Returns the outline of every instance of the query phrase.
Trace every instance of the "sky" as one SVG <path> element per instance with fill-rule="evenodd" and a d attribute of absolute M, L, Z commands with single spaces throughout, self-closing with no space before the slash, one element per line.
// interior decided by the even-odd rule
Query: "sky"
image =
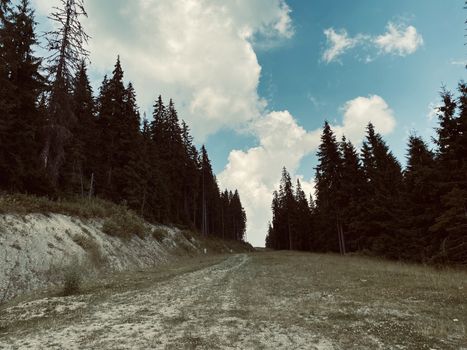
<path fill-rule="evenodd" d="M 197 145 L 206 145 L 221 188 L 238 189 L 248 217 L 247 240 L 255 246 L 263 246 L 271 211 L 272 192 L 278 188 L 282 167 L 286 167 L 295 179 L 300 179 L 307 194 L 314 193 L 313 176 L 321 130 L 325 120 L 330 122 L 339 138 L 344 135 L 358 146 L 362 142 L 365 126 L 371 121 L 384 137 L 393 152 L 404 166 L 407 137 L 414 132 L 430 141 L 436 125 L 436 110 L 442 85 L 452 90 L 466 76 L 467 52 L 464 35 L 466 12 L 463 8 L 464 0 L 194 0 L 85 0 L 88 17 L 82 22 L 91 39 L 89 45 L 91 64 L 89 70 L 93 86 L 96 92 L 105 74 L 111 74 L 116 58 L 120 56 L 126 79 L 134 84 L 141 112 L 150 116 L 152 103 L 160 93 L 166 101 L 173 97 L 180 116 L 190 125 Z M 33 0 L 39 32 L 51 27 L 46 15 L 59 0 Z"/>

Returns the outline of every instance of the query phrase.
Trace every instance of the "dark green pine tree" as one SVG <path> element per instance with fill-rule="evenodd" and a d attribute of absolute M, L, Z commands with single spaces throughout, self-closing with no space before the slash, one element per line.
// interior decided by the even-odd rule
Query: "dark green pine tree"
<path fill-rule="evenodd" d="M 354 226 L 354 224 L 358 218 L 362 209 L 361 205 L 363 197 L 365 185 L 365 181 L 360 159 L 358 154 L 352 143 L 343 137 L 339 145 L 341 156 L 341 179 L 340 202 L 342 210 L 342 216 L 343 244 L 346 251 L 355 251 L 359 249 L 358 239 L 359 240 L 358 230 Z"/>
<path fill-rule="evenodd" d="M 359 243 L 361 248 L 370 250 L 378 254 L 390 257 L 397 257 L 399 248 L 397 230 L 400 226 L 401 216 L 400 210 L 401 206 L 402 174 L 401 167 L 399 163 L 391 152 L 381 136 L 374 131 L 374 126 L 370 123 L 367 129 L 367 135 L 363 145 L 362 153 L 363 169 L 366 181 L 363 194 L 362 209 L 359 218 L 355 224 L 356 229 L 359 231 Z"/>
<path fill-rule="evenodd" d="M 197 206 L 198 210 L 197 227 L 204 235 L 209 235 L 221 237 L 222 235 L 222 205 L 220 192 L 216 178 L 213 173 L 211 164 L 205 146 L 203 145 L 199 156 L 200 172 L 199 179 L 200 177 L 199 196 L 198 195 L 199 201 Z"/>
<path fill-rule="evenodd" d="M 37 107 L 39 97 L 44 88 L 44 80 L 39 73 L 41 60 L 34 55 L 33 48 L 37 43 L 34 30 L 35 25 L 33 12 L 27 0 L 22 0 L 14 10 L 3 12 L 0 29 L 0 56 L 2 63 L 0 70 L 1 77 L 0 102 L 0 188 L 12 191 L 22 191 L 45 194 L 51 191 L 47 185 L 39 158 L 40 140 L 40 131 L 43 126 L 43 118 Z M 3 2 L 3 10 L 8 9 Z"/>
<path fill-rule="evenodd" d="M 124 92 L 123 101 L 124 110 L 121 119 L 121 127 L 116 148 L 118 160 L 115 179 L 117 185 L 117 189 L 121 194 L 122 198 L 128 205 L 131 208 L 139 211 L 145 198 L 146 186 L 146 182 L 143 175 L 146 161 L 141 151 L 142 137 L 140 130 L 141 122 L 140 116 L 136 102 L 136 94 L 132 84 L 130 82 Z"/>
<path fill-rule="evenodd" d="M 67 192 L 87 196 L 92 195 L 93 178 L 94 170 L 98 163 L 95 154 L 98 143 L 98 135 L 96 131 L 96 108 L 92 90 L 87 73 L 86 63 L 83 60 L 73 83 L 72 96 L 72 107 L 75 118 L 70 125 L 70 130 L 72 134 L 72 138 L 65 148 L 65 161 L 60 181 L 62 189 Z"/>
<path fill-rule="evenodd" d="M 451 93 L 445 91 L 442 95 L 443 99 L 443 105 L 440 109 L 439 119 L 441 124 L 437 130 L 438 137 L 435 141 L 438 147 L 436 158 L 436 170 L 438 181 L 437 189 L 441 204 L 439 212 L 436 218 L 436 223 L 431 227 L 431 231 L 436 237 L 439 242 L 439 250 L 436 259 L 441 261 L 458 262 L 467 262 L 464 252 L 467 245 L 467 236 L 466 232 L 467 222 L 467 173 L 467 88 L 465 83 L 461 82 L 458 89 L 460 95 L 457 102 Z"/>
<path fill-rule="evenodd" d="M 232 196 L 231 195 L 229 206 L 232 219 L 231 223 L 233 227 L 233 234 L 231 238 L 238 241 L 242 241 L 245 239 L 246 227 L 246 214 L 241 202 L 239 193 L 236 189 Z"/>
<path fill-rule="evenodd" d="M 140 148 L 142 142 L 140 131 L 140 117 L 136 103 L 135 91 L 130 83 L 126 89 L 123 82 L 123 71 L 118 57 L 111 80 L 104 79 L 99 100 L 98 126 L 99 130 L 99 168 L 95 170 L 97 175 L 96 184 L 96 191 L 105 197 L 118 203 L 124 203 L 136 210 L 140 210 L 145 194 L 145 181 L 141 176 L 144 160 L 141 155 Z"/>
<path fill-rule="evenodd" d="M 230 228 L 233 227 L 232 222 L 232 217 L 230 203 L 230 197 L 229 192 L 226 188 L 226 190 L 220 194 L 221 210 L 221 237 L 224 239 L 233 239 L 234 234 Z"/>
<path fill-rule="evenodd" d="M 297 180 L 295 195 L 296 208 L 295 219 L 294 227 L 295 227 L 296 236 L 294 246 L 296 250 L 309 251 L 311 248 L 312 221 L 311 214 L 309 204 L 303 191 L 299 180 Z"/>
<path fill-rule="evenodd" d="M 429 231 L 430 226 L 434 225 L 434 219 L 439 205 L 436 192 L 436 179 L 434 154 L 429 150 L 427 145 L 420 137 L 411 135 L 408 142 L 407 166 L 404 172 L 403 206 L 400 241 L 399 239 L 401 258 L 409 260 L 426 261 L 431 257 L 439 245 Z"/>
<path fill-rule="evenodd" d="M 188 125 L 182 120 L 182 139 L 184 151 L 183 158 L 183 164 L 184 168 L 181 175 L 183 179 L 183 203 L 184 221 L 188 222 L 196 228 L 196 217 L 198 198 L 199 193 L 198 192 L 200 179 L 199 175 L 198 152 L 193 143 L 193 139 L 190 134 Z"/>
<path fill-rule="evenodd" d="M 342 251 L 342 243 L 341 239 L 342 229 L 342 217 L 341 184 L 341 171 L 342 163 L 339 151 L 339 146 L 329 124 L 325 122 L 318 153 L 318 165 L 316 168 L 316 209 L 317 233 L 314 238 L 313 246 L 318 250 L 323 251 Z"/>
<path fill-rule="evenodd" d="M 126 91 L 123 82 L 123 73 L 119 57 L 118 58 L 114 68 L 112 78 L 108 79 L 105 77 L 100 89 L 100 94 L 98 100 L 98 120 L 97 120 L 99 132 L 98 159 L 99 166 L 96 170 L 96 184 L 95 189 L 97 193 L 105 198 L 119 202 L 123 199 L 118 191 L 114 177 L 119 165 L 119 138 L 124 131 L 123 115 L 125 110 L 124 101 Z"/>
<path fill-rule="evenodd" d="M 280 242 L 279 237 L 282 218 L 282 211 L 280 205 L 279 195 L 277 191 L 274 191 L 273 198 L 271 206 L 272 212 L 272 222 L 269 223 L 268 232 L 266 238 L 266 247 L 270 249 L 276 249 L 276 250 L 280 249 Z"/>
<path fill-rule="evenodd" d="M 168 142 L 164 144 L 164 148 L 161 154 L 167 176 L 167 185 L 169 189 L 170 197 L 170 213 L 171 221 L 178 223 L 187 221 L 182 219 L 184 219 L 184 190 L 184 178 L 183 174 L 185 170 L 186 155 L 185 148 L 182 137 L 182 131 L 178 117 L 178 114 L 171 98 L 167 109 L 166 124 L 167 130 L 166 128 Z"/>
<path fill-rule="evenodd" d="M 142 143 L 141 152 L 144 160 L 142 172 L 143 184 L 143 200 L 141 204 L 141 214 L 152 221 L 161 222 L 167 222 L 168 218 L 168 193 L 167 188 L 165 185 L 165 179 L 160 166 L 161 163 L 158 155 L 152 135 L 152 129 L 151 125 L 145 117 L 143 121 L 142 138 Z"/>
<path fill-rule="evenodd" d="M 284 250 L 291 250 L 296 249 L 295 242 L 297 237 L 295 224 L 296 222 L 296 205 L 293 186 L 290 175 L 284 166 L 282 173 L 278 195 L 273 198 L 273 206 L 277 205 L 274 215 L 273 228 L 276 241 L 275 245 L 275 249 Z M 277 199 L 277 203 L 274 203 L 274 199 Z"/>

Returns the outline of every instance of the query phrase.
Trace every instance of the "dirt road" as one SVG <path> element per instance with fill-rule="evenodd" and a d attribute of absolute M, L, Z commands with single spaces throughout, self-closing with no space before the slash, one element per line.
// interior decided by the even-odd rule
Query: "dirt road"
<path fill-rule="evenodd" d="M 48 297 L 30 301 L 14 302 L 0 309 L 0 349 L 458 349 L 467 348 L 467 276 L 466 272 L 446 271 L 442 272 L 424 268 L 357 258 L 279 252 L 248 254 L 191 260 L 171 268 L 118 275 L 85 288 L 82 295 L 67 297 Z"/>

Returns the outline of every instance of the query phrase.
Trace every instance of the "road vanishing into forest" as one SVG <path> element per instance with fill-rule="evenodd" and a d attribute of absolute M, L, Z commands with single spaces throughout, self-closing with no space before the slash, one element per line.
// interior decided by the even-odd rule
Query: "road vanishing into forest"
<path fill-rule="evenodd" d="M 413 266 L 356 257 L 345 257 L 288 252 L 262 252 L 258 253 L 197 258 L 147 271 L 117 274 L 99 279 L 83 287 L 82 294 L 68 297 L 50 295 L 34 299 L 11 302 L 0 309 L 0 349 L 463 349 L 467 349 L 467 273 L 462 271 L 439 271 L 420 266 Z"/>

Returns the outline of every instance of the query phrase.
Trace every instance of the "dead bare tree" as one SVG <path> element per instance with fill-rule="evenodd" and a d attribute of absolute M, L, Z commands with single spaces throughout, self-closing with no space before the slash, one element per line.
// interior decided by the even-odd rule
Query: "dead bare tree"
<path fill-rule="evenodd" d="M 61 7 L 54 7 L 53 11 L 49 18 L 58 25 L 56 29 L 46 33 L 47 41 L 47 48 L 51 53 L 47 59 L 50 84 L 47 105 L 47 124 L 45 132 L 45 143 L 42 153 L 43 164 L 49 175 L 52 183 L 56 183 L 60 169 L 65 157 L 64 148 L 71 135 L 69 128 L 75 118 L 72 107 L 71 98 L 71 83 L 74 75 L 83 59 L 87 57 L 89 53 L 85 47 L 89 38 L 85 32 L 80 22 L 80 17 L 87 16 L 84 6 L 84 0 L 61 0 Z"/>

